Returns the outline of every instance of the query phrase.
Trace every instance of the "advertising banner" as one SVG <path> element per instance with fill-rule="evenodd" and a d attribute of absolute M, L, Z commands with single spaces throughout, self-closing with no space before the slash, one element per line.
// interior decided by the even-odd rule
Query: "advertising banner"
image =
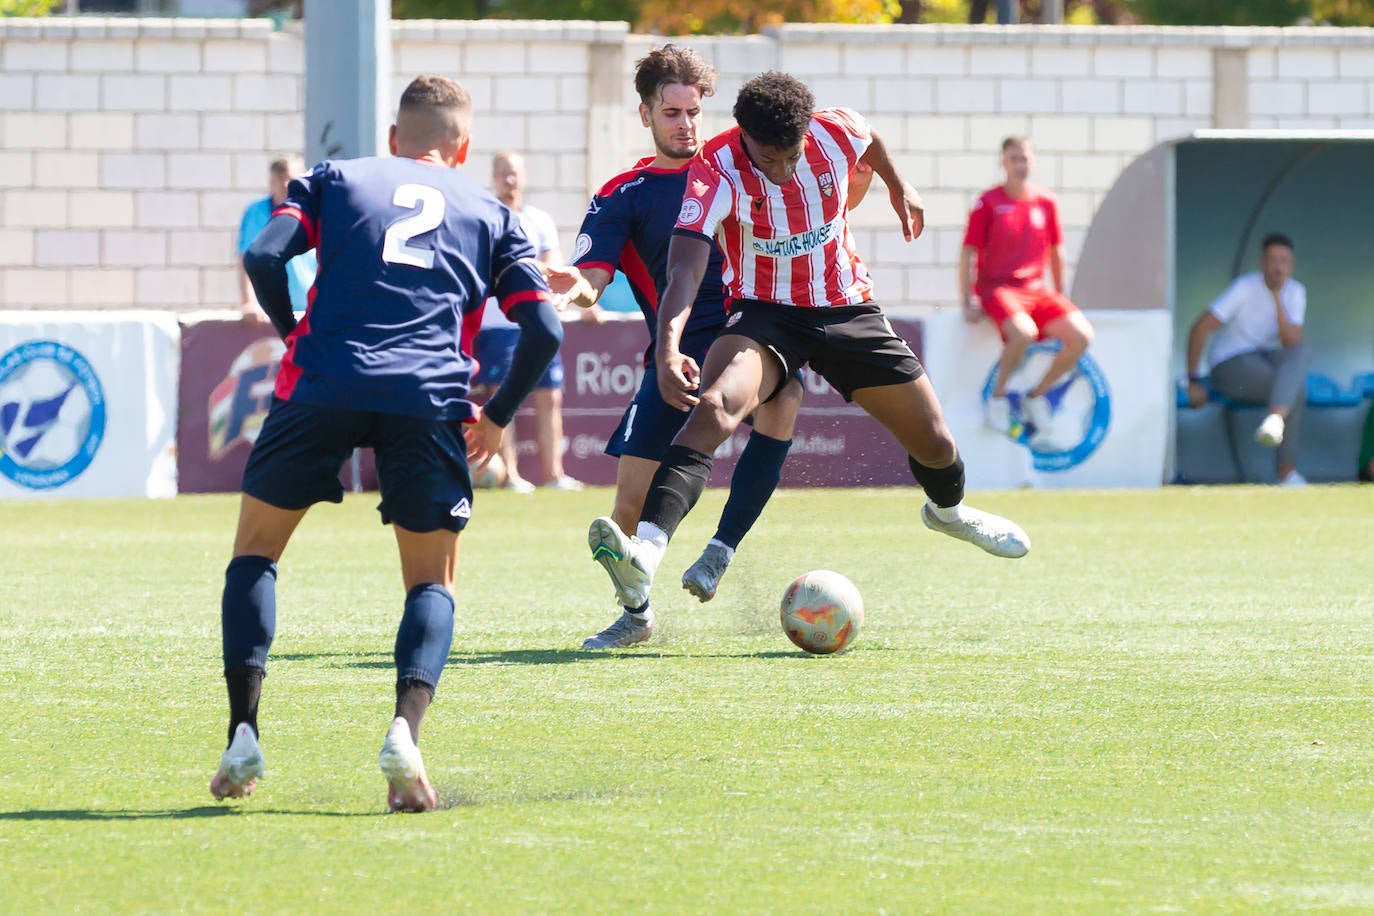
<path fill-rule="evenodd" d="M 1020 413 L 1021 396 L 1041 379 L 1058 343 L 1036 342 L 1012 376 L 1007 391 L 1012 407 L 1012 425 L 1007 431 L 995 431 L 986 426 L 984 405 L 991 392 L 1002 342 L 987 320 L 969 325 L 958 311 L 936 314 L 924 320 L 927 368 L 967 467 L 967 485 L 974 489 L 1003 489 L 1029 486 L 1059 488 L 1158 487 L 1164 480 L 1171 398 L 1172 316 L 1165 310 L 1085 311 L 1095 330 L 1095 340 L 1072 372 L 1053 386 L 1047 395 L 1052 411 L 1051 422 L 1039 430 Z"/>
<path fill-rule="evenodd" d="M 114 312 L 42 312 L 0 313 L 0 497 L 170 497 L 176 494 L 175 447 L 179 330 L 175 317 L 165 313 L 122 311 Z"/>
<path fill-rule="evenodd" d="M 226 320 L 187 323 L 182 329 L 183 361 L 178 461 L 181 492 L 235 491 L 240 487 L 244 463 L 266 415 L 283 346 L 271 328 Z M 642 321 L 568 322 L 561 352 L 565 370 L 564 408 L 565 472 L 591 485 L 614 485 L 616 462 L 603 451 L 642 378 L 647 332 Z M 852 404 L 847 404 L 821 377 L 804 369 L 805 396 L 782 481 L 783 486 L 871 486 L 908 485 L 911 481 L 904 454 L 882 427 Z M 532 407 L 521 408 L 514 424 L 522 475 L 536 483 L 543 482 L 538 460 Z M 725 486 L 751 429 L 745 425 L 718 450 L 711 485 Z M 894 329 L 920 354 L 921 328 L 917 321 L 893 320 Z M 375 489 L 375 470 L 369 450 L 362 450 L 358 478 L 363 489 Z M 349 487 L 352 469 L 344 468 L 343 481 Z"/>
<path fill-rule="evenodd" d="M 180 493 L 239 491 L 247 458 L 268 411 L 284 345 L 274 329 L 265 325 L 248 325 L 236 320 L 203 320 L 182 325 L 182 369 L 180 381 L 180 418 L 177 454 Z M 375 469 L 369 450 L 362 450 L 354 467 L 344 467 L 341 478 L 347 488 L 356 485 L 365 489 L 375 488 Z"/>

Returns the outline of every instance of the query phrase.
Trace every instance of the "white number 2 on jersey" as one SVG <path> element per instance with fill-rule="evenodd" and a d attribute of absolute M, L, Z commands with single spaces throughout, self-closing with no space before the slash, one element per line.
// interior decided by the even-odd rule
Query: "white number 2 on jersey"
<path fill-rule="evenodd" d="M 419 208 L 417 212 L 399 219 L 388 227 L 385 233 L 382 257 L 383 261 L 429 269 L 433 269 L 435 254 L 434 250 L 412 246 L 409 241 L 416 236 L 434 229 L 442 223 L 445 207 L 444 195 L 437 188 L 416 184 L 405 184 L 398 187 L 393 196 L 393 204 L 410 209 Z"/>

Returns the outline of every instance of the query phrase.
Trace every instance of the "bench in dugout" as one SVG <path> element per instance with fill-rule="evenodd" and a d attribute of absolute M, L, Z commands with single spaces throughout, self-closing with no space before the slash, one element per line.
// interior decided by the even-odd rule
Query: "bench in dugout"
<path fill-rule="evenodd" d="M 1187 406 L 1186 386 L 1180 386 L 1177 397 L 1176 459 L 1177 483 L 1275 483 L 1276 475 L 1274 450 L 1254 442 L 1254 432 L 1267 413 L 1267 406 L 1231 402 L 1212 392 L 1209 402 L 1195 409 Z M 1374 394 L 1374 372 L 1357 376 L 1353 387 L 1343 388 L 1330 377 L 1315 372 L 1307 375 L 1307 398 L 1297 456 L 1298 470 L 1311 482 L 1337 482 L 1355 480 L 1362 429 Z"/>

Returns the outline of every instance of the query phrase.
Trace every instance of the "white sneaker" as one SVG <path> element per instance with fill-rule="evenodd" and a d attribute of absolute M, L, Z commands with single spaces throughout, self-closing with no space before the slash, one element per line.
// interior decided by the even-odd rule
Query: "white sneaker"
<path fill-rule="evenodd" d="M 651 564 L 644 559 L 644 547 L 638 538 L 625 535 L 610 517 L 599 517 L 590 524 L 588 535 L 588 543 L 593 559 L 602 565 L 612 580 L 619 603 L 626 607 L 638 608 L 648 602 L 655 564 Z"/>
<path fill-rule="evenodd" d="M 582 649 L 606 649 L 627 647 L 648 640 L 653 633 L 653 621 L 652 612 L 642 615 L 633 615 L 624 610 L 618 619 L 609 626 L 593 636 L 587 638 L 582 644 Z"/>
<path fill-rule="evenodd" d="M 264 759 L 254 731 L 247 722 L 237 724 L 233 738 L 227 749 L 223 752 L 219 768 L 210 784 L 210 791 L 216 799 L 249 797 L 254 793 L 257 780 L 263 776 L 265 770 Z"/>
<path fill-rule="evenodd" d="M 1042 433 L 1048 431 L 1053 423 L 1053 410 L 1047 398 L 1039 396 L 1025 398 L 1022 402 L 1022 413 L 1026 420 L 1035 426 L 1037 431 Z"/>
<path fill-rule="evenodd" d="M 922 508 L 922 517 L 925 524 L 930 529 L 971 543 L 996 556 L 1007 558 L 1018 558 L 1027 554 L 1030 548 L 1030 539 L 1020 527 L 1007 519 L 965 506 L 959 506 L 960 517 L 953 522 L 943 522 L 932 511 L 932 504 L 926 503 Z"/>
<path fill-rule="evenodd" d="M 1282 443 L 1285 430 L 1285 421 L 1283 416 L 1275 413 L 1271 413 L 1266 416 L 1257 429 L 1254 437 L 1256 442 L 1267 447 L 1276 447 Z"/>
<path fill-rule="evenodd" d="M 509 478 L 504 485 L 504 489 L 521 494 L 530 494 L 536 491 L 535 485 L 522 478 Z"/>
<path fill-rule="evenodd" d="M 717 592 L 720 580 L 728 568 L 732 558 L 728 549 L 721 545 L 712 543 L 707 545 L 700 557 L 684 573 L 682 579 L 682 587 L 703 603 L 711 600 Z"/>
<path fill-rule="evenodd" d="M 1308 485 L 1308 480 L 1295 469 L 1282 477 L 1278 482 L 1278 486 L 1289 487 L 1304 487 Z"/>
<path fill-rule="evenodd" d="M 584 484 L 580 481 L 568 475 L 565 474 L 557 478 L 544 484 L 544 488 L 561 491 L 579 491 L 584 489 Z"/>
<path fill-rule="evenodd" d="M 407 721 L 401 717 L 396 717 L 389 730 L 379 756 L 379 765 L 389 784 L 388 797 L 388 806 L 391 811 L 421 812 L 431 810 L 437 806 L 437 795 L 428 781 L 420 751 L 413 741 Z"/>
<path fill-rule="evenodd" d="M 1008 435 L 1011 428 L 1011 416 L 1009 400 L 1004 396 L 999 397 L 993 396 L 986 401 L 984 414 L 985 424 L 988 428 L 1000 435 Z"/>

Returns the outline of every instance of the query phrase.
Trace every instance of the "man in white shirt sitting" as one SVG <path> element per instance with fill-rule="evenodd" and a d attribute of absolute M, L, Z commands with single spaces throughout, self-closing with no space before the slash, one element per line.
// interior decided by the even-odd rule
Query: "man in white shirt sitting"
<path fill-rule="evenodd" d="M 1274 232 L 1263 239 L 1259 261 L 1260 271 L 1239 275 L 1191 326 L 1187 348 L 1188 399 L 1191 406 L 1201 406 L 1209 395 L 1198 369 L 1206 346 L 1211 388 L 1234 402 L 1267 405 L 1269 412 L 1255 432 L 1256 442 L 1277 449 L 1277 472 L 1280 485 L 1301 485 L 1306 482 L 1296 467 L 1298 435 L 1306 394 L 1306 358 L 1303 341 L 1303 326 L 1306 304 L 1306 288 L 1292 277 L 1295 262 L 1293 244 L 1289 237 Z"/>

